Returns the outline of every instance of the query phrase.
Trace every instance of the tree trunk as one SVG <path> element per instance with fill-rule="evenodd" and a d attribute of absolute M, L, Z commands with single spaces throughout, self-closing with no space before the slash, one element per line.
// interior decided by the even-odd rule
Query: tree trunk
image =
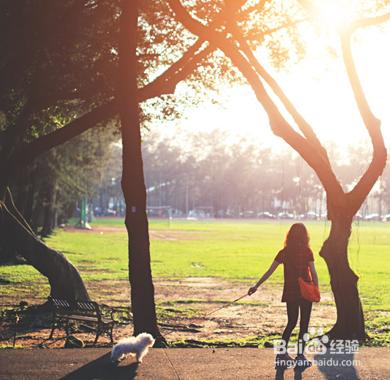
<path fill-rule="evenodd" d="M 88 300 L 90 299 L 87 291 L 78 271 L 67 259 L 63 254 L 52 249 L 47 246 L 39 239 L 35 235 L 23 217 L 15 207 L 11 194 L 9 192 L 8 201 L 9 209 L 4 202 L 0 201 L 0 253 L 14 252 L 25 258 L 30 265 L 31 265 L 47 278 L 51 287 L 50 295 L 54 297 L 62 298 L 70 300 Z"/>
<path fill-rule="evenodd" d="M 121 30 L 119 45 L 119 61 L 120 81 L 118 91 L 120 107 L 121 127 L 123 150 L 123 161 L 122 188 L 126 205 L 126 215 L 125 222 L 128 233 L 129 267 L 129 278 L 131 289 L 131 301 L 135 335 L 145 331 L 151 334 L 157 339 L 157 344 L 165 342 L 160 333 L 157 323 L 154 298 L 154 288 L 152 278 L 150 260 L 150 247 L 146 209 L 146 195 L 141 148 L 141 139 L 139 115 L 139 105 L 137 99 L 137 59 L 136 52 L 137 40 L 138 6 L 137 1 L 122 0 Z"/>
<path fill-rule="evenodd" d="M 337 314 L 337 319 L 335 324 L 328 334 L 331 339 L 355 339 L 362 341 L 366 338 L 362 305 L 360 299 L 357 284 L 359 278 L 350 267 L 348 257 L 348 243 L 351 232 L 352 218 L 346 218 L 338 217 L 331 221 L 331 228 L 329 236 L 320 250 L 320 254 L 324 259 L 329 270 L 331 287 L 335 299 Z"/>
<path fill-rule="evenodd" d="M 51 179 L 47 185 L 44 204 L 44 211 L 42 228 L 41 235 L 43 237 L 49 236 L 53 230 L 55 226 L 54 218 L 55 214 L 56 192 L 56 179 Z"/>
<path fill-rule="evenodd" d="M 198 36 L 201 42 L 208 41 L 212 47 L 217 47 L 225 53 L 248 81 L 269 118 L 270 126 L 275 135 L 280 137 L 285 141 L 313 168 L 325 190 L 332 207 L 328 208 L 328 216 L 332 223 L 330 235 L 324 243 L 320 253 L 327 263 L 331 279 L 331 285 L 335 298 L 337 310 L 337 321 L 331 332 L 332 338 L 365 339 L 364 322 L 362 308 L 357 287 L 358 276 L 350 268 L 348 260 L 348 242 L 350 235 L 353 215 L 356 214 L 377 180 L 381 175 L 386 164 L 387 153 L 382 134 L 380 120 L 376 118 L 370 107 L 360 82 L 351 51 L 351 37 L 354 31 L 361 27 L 379 24 L 388 19 L 388 14 L 356 21 L 345 27 L 340 37 L 344 63 L 359 111 L 369 135 L 373 148 L 373 155 L 370 165 L 351 191 L 345 193 L 333 170 L 327 152 L 309 124 L 294 106 L 278 84 L 260 63 L 242 34 L 233 17 L 231 17 L 233 28 L 224 32 L 216 29 L 211 23 L 208 27 L 192 17 L 180 0 L 169 0 L 168 2 L 176 17 L 189 31 Z M 282 113 L 280 106 L 274 102 L 264 85 L 266 82 L 282 103 L 285 109 L 292 117 L 300 133 L 289 122 Z M 237 1 L 238 6 L 243 5 Z M 226 32 L 230 34 L 229 39 Z"/>
<path fill-rule="evenodd" d="M 26 220 L 31 226 L 32 222 L 33 213 L 34 205 L 34 200 L 36 189 L 36 181 L 33 174 L 31 174 L 30 177 L 30 183 L 28 184 L 27 191 L 27 197 L 25 205 L 26 206 L 22 209 L 21 209 Z"/>
<path fill-rule="evenodd" d="M 1 241 L 6 243 L 7 247 L 18 252 L 36 269 L 42 274 L 48 278 L 51 288 L 50 295 L 54 297 L 63 298 L 70 300 L 89 300 L 89 296 L 81 278 L 77 270 L 66 258 L 63 254 L 47 247 L 42 241 L 37 238 L 13 216 L 3 202 L 0 203 L 1 226 Z"/>

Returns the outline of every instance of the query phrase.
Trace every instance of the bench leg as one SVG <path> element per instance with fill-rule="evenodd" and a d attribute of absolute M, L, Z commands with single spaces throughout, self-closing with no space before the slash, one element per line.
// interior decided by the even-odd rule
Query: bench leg
<path fill-rule="evenodd" d="M 57 327 L 57 323 L 55 319 L 53 322 L 51 331 L 48 340 L 49 338 L 49 340 L 53 338 L 53 336 L 54 332 Z"/>
<path fill-rule="evenodd" d="M 15 316 L 13 323 L 13 329 L 14 333 L 13 336 L 13 347 L 15 347 L 16 341 L 17 332 L 18 324 L 18 317 L 16 313 Z"/>
<path fill-rule="evenodd" d="M 13 338 L 13 347 L 15 347 L 16 342 L 17 332 L 16 328 L 15 327 Z"/>
<path fill-rule="evenodd" d="M 96 335 L 93 345 L 97 345 L 96 344 L 101 333 L 100 328 L 97 328 L 96 333 Z"/>
<path fill-rule="evenodd" d="M 68 339 L 70 329 L 69 328 L 69 323 L 70 323 L 68 319 L 66 322 L 65 328 L 66 336 Z"/>
<path fill-rule="evenodd" d="M 50 334 L 48 338 L 50 341 L 53 337 L 54 331 L 56 327 L 54 325 L 51 330 Z"/>
<path fill-rule="evenodd" d="M 96 328 L 96 336 L 94 341 L 93 344 L 94 345 L 96 344 L 98 340 L 100 335 L 102 332 L 101 327 L 98 325 Z"/>

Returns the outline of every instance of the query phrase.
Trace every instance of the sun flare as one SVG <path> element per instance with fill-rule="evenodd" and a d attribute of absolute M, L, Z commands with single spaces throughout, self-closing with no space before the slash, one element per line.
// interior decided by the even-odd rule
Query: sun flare
<path fill-rule="evenodd" d="M 314 0 L 311 4 L 311 12 L 314 19 L 317 25 L 321 28 L 327 30 L 339 30 L 347 26 L 354 20 L 356 16 L 357 4 L 357 0 Z"/>

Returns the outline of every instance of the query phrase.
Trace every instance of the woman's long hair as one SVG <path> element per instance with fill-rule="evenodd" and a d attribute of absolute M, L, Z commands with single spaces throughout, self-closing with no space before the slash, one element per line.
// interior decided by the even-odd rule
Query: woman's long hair
<path fill-rule="evenodd" d="M 302 249 L 309 247 L 309 237 L 307 229 L 303 223 L 294 223 L 290 228 L 286 236 L 285 243 L 285 248 L 287 248 L 293 252 L 296 253 Z"/>

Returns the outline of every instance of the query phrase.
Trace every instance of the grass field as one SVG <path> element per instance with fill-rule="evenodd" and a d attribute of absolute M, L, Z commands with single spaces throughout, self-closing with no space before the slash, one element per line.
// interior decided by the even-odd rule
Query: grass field
<path fill-rule="evenodd" d="M 160 280 L 180 280 L 188 278 L 218 278 L 244 284 L 246 287 L 265 271 L 283 244 L 284 237 L 291 223 L 283 221 L 272 222 L 260 221 L 182 221 L 152 220 L 150 224 L 152 256 L 152 269 L 154 278 Z M 46 241 L 50 246 L 65 253 L 80 271 L 83 278 L 88 284 L 109 283 L 109 281 L 126 280 L 128 275 L 127 262 L 127 236 L 123 227 L 123 221 L 116 219 L 101 219 L 93 222 L 93 231 L 59 230 Z M 390 224 L 372 222 L 354 226 L 350 247 L 350 259 L 352 267 L 360 277 L 359 287 L 365 310 L 368 314 L 368 325 L 388 340 L 390 315 L 390 283 L 389 279 L 390 267 L 389 253 L 390 247 Z M 27 298 L 42 298 L 47 295 L 48 289 L 45 279 L 30 266 L 16 266 L 0 267 L 0 277 L 3 284 L 1 292 L 4 299 L 17 301 Z M 330 226 L 325 222 L 307 222 L 320 280 L 322 291 L 329 292 L 329 279 L 324 261 L 317 254 Z M 267 284 L 279 289 L 282 282 L 282 270 L 280 267 Z M 94 296 L 105 301 L 104 294 L 95 291 Z M 187 298 L 191 301 L 191 293 Z"/>

